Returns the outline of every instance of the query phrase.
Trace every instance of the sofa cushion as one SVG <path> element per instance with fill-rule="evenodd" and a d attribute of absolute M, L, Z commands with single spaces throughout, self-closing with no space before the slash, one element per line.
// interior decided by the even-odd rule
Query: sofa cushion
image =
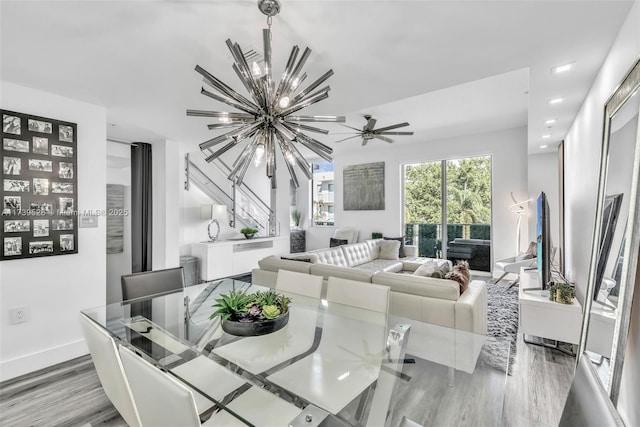
<path fill-rule="evenodd" d="M 287 270 L 299 272 L 304 273 L 310 273 L 310 269 L 311 263 L 282 259 L 276 256 L 270 256 L 263 259 L 258 262 L 260 268 L 264 270 L 276 272 L 281 268 Z"/>
<path fill-rule="evenodd" d="M 338 266 L 319 263 L 317 264 L 311 264 L 310 273 L 314 275 L 323 276 L 324 279 L 328 279 L 329 276 L 331 276 L 360 281 L 371 283 L 371 279 L 374 273 L 366 270 Z"/>
<path fill-rule="evenodd" d="M 395 260 L 376 259 L 369 262 L 364 263 L 353 267 L 354 268 L 375 272 L 377 271 L 398 272 L 402 271 L 403 267 L 403 263 Z"/>
<path fill-rule="evenodd" d="M 400 242 L 393 240 L 386 240 L 388 241 L 383 241 L 379 243 L 380 249 L 380 259 L 397 260 L 399 259 L 398 253 L 400 245 Z"/>
<path fill-rule="evenodd" d="M 400 242 L 400 246 L 398 252 L 399 259 L 400 258 L 405 258 L 404 243 L 404 236 L 400 237 L 393 238 L 389 237 L 385 237 L 382 239 L 387 240 L 396 240 Z"/>
<path fill-rule="evenodd" d="M 369 262 L 375 259 L 372 255 L 370 245 L 365 242 L 360 243 L 352 244 L 344 246 L 341 248 L 343 251 L 346 259 L 349 266 L 352 267 L 365 263 Z"/>
<path fill-rule="evenodd" d="M 336 248 L 321 249 L 310 252 L 318 256 L 318 263 L 328 264 L 347 267 L 348 263 L 341 247 L 334 247 Z"/>
<path fill-rule="evenodd" d="M 450 280 L 422 277 L 411 275 L 383 272 L 377 272 L 372 279 L 372 283 L 390 286 L 392 292 L 399 292 L 416 295 L 443 299 L 456 301 L 460 296 L 458 283 Z"/>
<path fill-rule="evenodd" d="M 378 239 L 374 239 L 366 240 L 366 242 L 369 246 L 371 251 L 372 258 L 374 259 L 379 258 L 380 250 L 380 248 L 379 243 L 384 240 L 382 238 Z"/>

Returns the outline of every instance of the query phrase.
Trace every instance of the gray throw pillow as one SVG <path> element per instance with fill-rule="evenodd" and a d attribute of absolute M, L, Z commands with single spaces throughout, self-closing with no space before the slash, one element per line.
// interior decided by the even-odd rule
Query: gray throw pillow
<path fill-rule="evenodd" d="M 380 254 L 379 259 L 395 260 L 399 259 L 398 253 L 400 245 L 400 242 L 393 240 L 386 241 L 380 241 Z"/>
<path fill-rule="evenodd" d="M 348 244 L 348 240 L 344 239 L 342 239 L 330 238 L 330 247 L 335 247 Z"/>

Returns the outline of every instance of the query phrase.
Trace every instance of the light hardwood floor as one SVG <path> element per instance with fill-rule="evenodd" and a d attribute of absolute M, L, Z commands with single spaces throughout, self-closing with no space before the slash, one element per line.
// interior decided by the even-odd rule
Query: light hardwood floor
<path fill-rule="evenodd" d="M 103 392 L 90 358 L 86 356 L 23 377 L 0 384 L 0 426 L 104 426 L 113 427 L 126 426 Z M 575 359 L 556 350 L 524 343 L 519 335 L 516 359 L 511 376 L 508 376 L 501 424 L 508 427 L 536 427 L 557 426 L 572 379 Z M 477 420 L 460 420 L 448 425 L 481 427 Z M 455 414 L 457 408 L 453 407 L 448 412 Z"/>

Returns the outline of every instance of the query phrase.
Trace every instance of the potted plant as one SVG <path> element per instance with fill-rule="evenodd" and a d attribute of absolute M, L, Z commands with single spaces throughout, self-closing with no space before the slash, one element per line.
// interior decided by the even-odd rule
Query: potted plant
<path fill-rule="evenodd" d="M 299 228 L 300 224 L 301 216 L 301 212 L 298 210 L 294 210 L 291 214 L 292 221 L 295 228 Z"/>
<path fill-rule="evenodd" d="M 254 236 L 258 231 L 257 229 L 250 227 L 246 227 L 244 228 L 243 228 L 239 231 L 246 237 L 244 238 L 250 239 L 254 237 Z"/>
<path fill-rule="evenodd" d="M 556 302 L 566 304 L 571 304 L 572 300 L 575 295 L 575 291 L 573 287 L 569 284 L 564 282 L 559 282 L 561 283 L 556 283 L 549 288 L 549 299 Z"/>
<path fill-rule="evenodd" d="M 288 323 L 289 315 L 289 306 L 291 299 L 272 290 L 260 291 L 253 294 L 248 294 L 241 291 L 232 291 L 227 294 L 222 294 L 213 306 L 217 310 L 210 316 L 210 320 L 220 316 L 222 328 L 227 333 L 238 336 L 254 336 L 267 334 L 279 330 Z"/>

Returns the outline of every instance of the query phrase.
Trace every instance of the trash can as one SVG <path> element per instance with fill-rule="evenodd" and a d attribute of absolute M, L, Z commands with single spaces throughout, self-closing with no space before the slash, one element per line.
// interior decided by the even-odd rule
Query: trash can
<path fill-rule="evenodd" d="M 182 266 L 184 271 L 185 286 L 192 286 L 198 284 L 199 272 L 199 261 L 197 257 L 191 256 L 180 256 L 180 266 Z"/>

